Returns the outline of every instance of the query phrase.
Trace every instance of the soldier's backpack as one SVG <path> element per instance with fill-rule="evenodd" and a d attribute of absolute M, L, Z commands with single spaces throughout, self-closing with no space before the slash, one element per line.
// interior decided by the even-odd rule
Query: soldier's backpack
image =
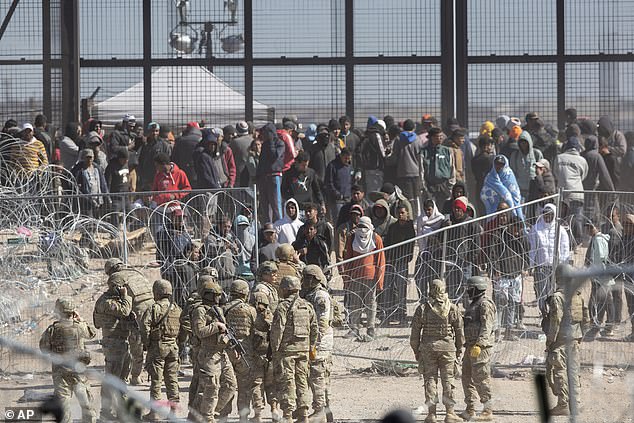
<path fill-rule="evenodd" d="M 62 355 L 71 353 L 75 354 L 78 360 L 86 365 L 90 363 L 91 359 L 90 353 L 81 347 L 81 341 L 79 328 L 75 322 L 55 322 L 52 327 L 50 338 L 51 352 Z"/>
<path fill-rule="evenodd" d="M 564 311 L 563 319 L 568 321 L 572 324 L 584 324 L 584 304 L 583 299 L 580 293 L 576 292 L 571 299 L 570 309 Z M 548 296 L 545 304 L 546 310 L 545 314 L 542 316 L 541 327 L 544 333 L 548 334 L 550 330 L 550 312 L 553 306 L 554 306 L 555 296 L 556 295 L 561 297 L 561 301 L 565 301 L 562 293 L 556 293 Z"/>
<path fill-rule="evenodd" d="M 330 321 L 332 327 L 343 327 L 346 321 L 347 317 L 347 313 L 344 305 L 335 298 L 329 290 L 328 290 L 331 304 L 331 312 Z"/>

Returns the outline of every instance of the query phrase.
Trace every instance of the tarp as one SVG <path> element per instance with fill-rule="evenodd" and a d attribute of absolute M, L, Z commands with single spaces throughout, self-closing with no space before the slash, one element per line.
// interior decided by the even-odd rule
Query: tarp
<path fill-rule="evenodd" d="M 224 126 L 245 119 L 245 96 L 237 91 L 204 67 L 172 67 L 166 66 L 158 69 L 152 73 L 152 120 L 164 124 L 168 124 L 174 127 L 184 126 L 187 122 L 203 120 L 213 126 Z M 93 106 L 91 115 L 107 124 L 117 124 L 125 114 L 132 114 L 139 120 L 143 120 L 143 92 L 144 82 L 140 81 L 124 91 Z M 256 101 L 253 102 L 254 124 L 260 124 L 274 119 L 274 109 Z"/>

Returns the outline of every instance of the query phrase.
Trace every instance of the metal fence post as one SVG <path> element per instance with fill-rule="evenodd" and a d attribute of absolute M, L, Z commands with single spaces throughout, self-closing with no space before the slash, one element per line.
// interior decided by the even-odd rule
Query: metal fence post
<path fill-rule="evenodd" d="M 551 276 L 551 287 L 554 287 L 556 283 L 555 276 L 555 270 L 559 263 L 559 249 L 560 241 L 561 225 L 560 221 L 561 217 L 561 207 L 563 192 L 564 192 L 563 188 L 560 188 L 559 191 L 556 204 L 556 215 L 554 218 L 556 219 L 555 224 L 555 240 L 553 252 L 553 264 Z M 550 292 L 547 294 L 550 295 Z"/>
<path fill-rule="evenodd" d="M 446 264 L 447 241 L 447 236 L 448 230 L 444 228 L 443 235 L 442 257 L 441 265 L 440 276 L 441 279 L 445 280 Z"/>
<path fill-rule="evenodd" d="M 256 225 L 255 229 L 255 245 L 254 252 L 256 256 L 255 258 L 256 268 L 259 267 L 259 233 L 258 226 L 259 228 L 258 212 L 257 189 L 257 183 L 252 186 L 253 191 L 254 205 L 254 221 Z"/>
<path fill-rule="evenodd" d="M 128 251 L 127 228 L 127 209 L 126 204 L 127 198 L 122 195 L 122 208 L 123 216 L 122 223 L 123 227 L 122 231 L 123 237 L 123 260 L 124 264 L 128 265 Z"/>

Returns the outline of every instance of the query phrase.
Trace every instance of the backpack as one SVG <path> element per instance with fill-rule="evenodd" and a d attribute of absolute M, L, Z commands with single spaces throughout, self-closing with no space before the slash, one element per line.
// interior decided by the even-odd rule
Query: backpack
<path fill-rule="evenodd" d="M 331 312 L 330 321 L 332 327 L 343 327 L 347 319 L 347 312 L 343 304 L 334 297 L 330 291 L 328 292 L 330 298 L 331 306 Z"/>
<path fill-rule="evenodd" d="M 564 310 L 564 315 L 562 321 L 563 323 L 567 320 L 572 324 L 585 324 L 584 311 L 585 306 L 581 293 L 577 292 L 572 296 L 571 301 L 570 308 Z M 550 330 L 550 321 L 549 317 L 552 305 L 555 300 L 556 293 L 547 297 L 547 300 L 545 305 L 546 311 L 541 320 L 541 327 L 544 333 L 548 334 Z M 559 294 L 562 298 L 565 305 L 565 299 L 563 298 L 563 294 Z"/>

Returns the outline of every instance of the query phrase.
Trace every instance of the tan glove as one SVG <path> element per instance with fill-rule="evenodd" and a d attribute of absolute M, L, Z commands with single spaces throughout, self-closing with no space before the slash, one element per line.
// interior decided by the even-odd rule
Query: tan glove
<path fill-rule="evenodd" d="M 473 345 L 475 346 L 472 346 L 469 353 L 471 358 L 478 358 L 481 353 L 481 348 L 477 345 Z"/>
<path fill-rule="evenodd" d="M 315 361 L 317 357 L 317 351 L 316 346 L 313 346 L 309 351 L 309 357 L 310 361 Z"/>

